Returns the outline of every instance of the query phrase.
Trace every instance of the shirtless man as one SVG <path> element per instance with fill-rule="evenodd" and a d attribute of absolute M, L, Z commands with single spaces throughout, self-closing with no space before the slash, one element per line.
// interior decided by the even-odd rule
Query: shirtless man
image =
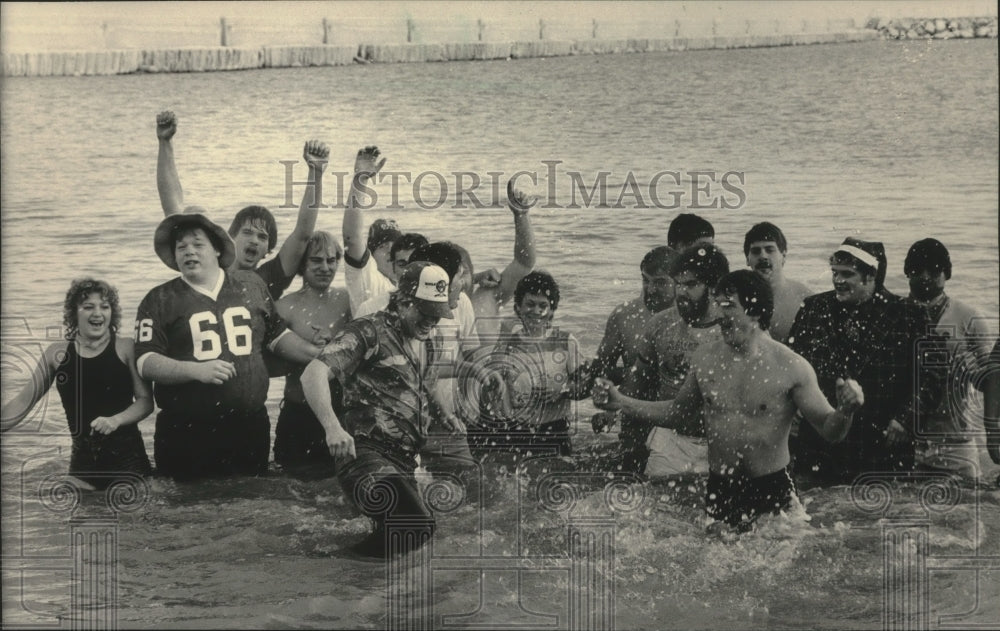
<path fill-rule="evenodd" d="M 651 317 L 673 305 L 675 296 L 674 283 L 669 274 L 669 264 L 677 253 L 667 246 L 659 246 L 647 252 L 640 264 L 640 271 L 642 283 L 640 295 L 616 307 L 607 320 L 604 336 L 599 345 L 592 367 L 595 375 L 606 377 L 618 385 L 624 380 L 625 372 L 631 368 L 637 358 L 639 342 L 642 338 L 644 327 Z M 613 415 L 606 412 L 599 412 L 591 418 L 592 426 L 598 431 L 613 422 Z M 620 358 L 621 366 L 617 366 Z"/>
<path fill-rule="evenodd" d="M 812 295 L 812 291 L 802 283 L 786 278 L 784 272 L 787 250 L 787 241 L 780 228 L 769 222 L 763 222 L 754 225 L 746 234 L 743 247 L 748 266 L 771 285 L 774 298 L 774 312 L 769 330 L 773 339 L 782 343 L 786 342 L 796 315 L 805 297 Z"/>
<path fill-rule="evenodd" d="M 675 290 L 673 281 L 669 274 L 669 265 L 677 253 L 667 246 L 659 246 L 647 252 L 640 264 L 641 284 L 641 295 L 616 307 L 608 318 L 604 336 L 598 348 L 593 366 L 597 375 L 609 377 L 616 384 L 622 381 L 625 370 L 630 369 L 636 359 L 638 343 L 642 336 L 644 324 L 654 315 L 672 306 L 675 298 Z M 615 365 L 622 359 L 620 368 Z"/>
<path fill-rule="evenodd" d="M 536 261 L 535 240 L 533 230 L 529 216 L 529 211 L 537 202 L 537 198 L 530 198 L 524 193 L 513 188 L 513 180 L 509 180 L 507 187 L 507 194 L 509 207 L 514 217 L 515 230 L 514 257 L 499 276 L 492 270 L 479 275 L 476 283 L 470 294 L 477 320 L 478 334 L 495 338 L 500 332 L 500 310 L 513 296 L 520 280 L 533 270 Z"/>
<path fill-rule="evenodd" d="M 710 244 L 702 244 L 679 253 L 670 263 L 669 272 L 675 283 L 676 295 L 675 305 L 654 315 L 648 320 L 636 345 L 636 358 L 622 385 L 625 394 L 647 400 L 669 400 L 675 397 L 689 370 L 690 356 L 698 346 L 720 339 L 717 317 L 711 298 L 711 290 L 729 270 L 728 260 L 718 248 Z M 655 457 L 654 475 L 676 474 L 699 471 L 705 467 L 705 445 L 702 439 L 678 434 L 672 430 L 653 428 L 652 424 L 633 422 L 622 425 L 619 435 L 621 443 L 621 468 L 626 471 L 645 472 L 651 458 Z"/>
<path fill-rule="evenodd" d="M 303 279 L 303 286 L 298 291 L 284 296 L 276 305 L 278 313 L 295 333 L 321 349 L 352 319 L 347 291 L 331 287 L 344 252 L 333 235 L 324 231 L 316 231 L 311 238 L 299 271 Z M 327 449 L 324 429 L 307 404 L 302 389 L 300 374 L 303 367 L 299 367 L 286 376 L 284 395 L 275 432 L 274 455 L 276 462 L 286 467 L 311 463 L 323 465 L 332 473 L 332 457 Z M 334 410 L 341 412 L 342 395 L 339 384 L 334 381 L 331 385 Z"/>
<path fill-rule="evenodd" d="M 643 401 L 624 396 L 607 380 L 598 380 L 594 390 L 594 404 L 604 409 L 623 409 L 668 428 L 696 424 L 703 415 L 708 441 L 709 477 L 706 498 L 707 514 L 741 532 L 749 530 L 760 515 L 779 512 L 792 506 L 798 501 L 789 472 L 788 435 L 797 410 L 827 441 L 841 441 L 848 433 L 854 411 L 864 403 L 863 392 L 853 380 L 837 380 L 837 409 L 830 405 L 819 388 L 813 369 L 803 358 L 765 334 L 774 308 L 770 286 L 752 271 L 742 270 L 725 275 L 713 292 L 721 314 L 722 341 L 698 347 L 691 360 L 692 368 L 674 402 Z"/>
<path fill-rule="evenodd" d="M 277 227 L 273 214 L 263 206 L 248 206 L 239 211 L 233 220 L 228 231 L 236 247 L 236 257 L 228 271 L 253 270 L 264 280 L 272 299 L 277 301 L 291 283 L 315 226 L 319 204 L 322 199 L 322 178 L 330 150 L 321 141 L 311 140 L 304 145 L 303 155 L 309 169 L 308 182 L 300 206 L 295 228 L 280 247 L 276 257 L 260 265 L 261 260 L 272 251 L 277 242 Z M 177 130 L 177 120 L 173 112 L 163 111 L 157 117 L 157 135 L 159 142 L 157 165 L 157 186 L 164 215 L 169 216 L 185 212 L 183 193 L 174 158 L 172 139 Z M 204 212 L 196 207 L 189 207 L 188 212 Z"/>

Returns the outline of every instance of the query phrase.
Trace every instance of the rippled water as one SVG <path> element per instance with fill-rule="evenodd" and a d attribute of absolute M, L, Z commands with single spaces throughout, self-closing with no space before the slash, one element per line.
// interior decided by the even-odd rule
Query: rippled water
<path fill-rule="evenodd" d="M 71 278 L 85 273 L 108 278 L 120 288 L 127 329 L 144 292 L 172 275 L 152 253 L 151 234 L 161 214 L 155 188 L 155 113 L 169 107 L 181 117 L 175 148 L 187 201 L 205 206 L 220 222 L 251 201 L 275 208 L 282 236 L 293 228 L 295 209 L 285 208 L 284 160 L 297 160 L 303 140 L 317 136 L 331 144 L 331 170 L 347 171 L 358 146 L 378 143 L 395 171 L 448 173 L 532 170 L 540 177 L 532 188 L 551 207 L 532 210 L 541 267 L 550 270 L 564 287 L 558 319 L 592 355 L 610 309 L 638 292 L 638 264 L 645 251 L 662 241 L 675 210 L 634 206 L 571 209 L 570 171 L 580 172 L 588 184 L 606 170 L 611 207 L 631 173 L 642 190 L 659 171 L 745 172 L 746 203 L 739 209 L 693 209 L 713 221 L 719 244 L 737 266 L 744 230 L 765 218 L 783 227 L 789 239 L 788 275 L 826 290 L 828 253 L 848 234 L 886 242 L 890 288 L 903 291 L 902 260 L 912 241 L 933 234 L 950 247 L 955 270 L 948 292 L 997 318 L 998 110 L 997 41 L 866 43 L 772 49 L 197 74 L 5 80 L 2 95 L 4 400 L 10 397 L 31 354 L 60 323 L 61 300 Z M 780 522 L 733 543 L 706 537 L 701 521 L 701 480 L 633 488 L 644 495 L 615 518 L 614 617 L 618 628 L 881 628 L 885 552 L 899 552 L 882 538 L 909 519 L 927 526 L 930 625 L 996 623 L 1000 618 L 997 594 L 997 567 L 976 577 L 945 558 L 999 555 L 1000 494 L 993 489 L 947 488 L 936 496 L 919 484 L 890 487 L 888 507 L 876 497 L 852 501 L 845 487 L 802 492 L 811 521 Z M 368 527 L 347 508 L 336 484 L 275 476 L 182 486 L 154 479 L 144 508 L 120 514 L 117 619 L 123 627 L 383 627 L 387 622 L 384 568 L 344 558 L 342 550 Z M 55 625 L 58 616 L 70 616 L 70 513 L 37 498 L 47 477 L 65 472 L 69 442 L 55 393 L 29 430 L 3 436 L 4 621 Z M 438 553 L 523 557 L 540 566 L 544 557 L 565 558 L 562 534 L 574 518 L 608 516 L 598 481 L 580 485 L 574 514 L 539 508 L 529 480 L 505 479 L 499 486 L 506 501 L 480 515 L 467 506 L 442 516 Z M 512 570 L 487 570 L 470 561 L 434 571 L 434 626 L 522 621 L 542 626 L 528 611 L 551 615 L 566 629 L 573 583 L 565 570 L 522 572 L 519 598 Z M 404 227 L 466 244 L 479 268 L 506 264 L 513 242 L 507 209 L 421 209 L 404 185 L 397 210 L 369 212 L 395 216 Z M 577 436 L 591 467 L 612 439 L 587 432 Z M 102 496 L 85 496 L 73 515 L 105 514 Z M 321 214 L 318 227 L 340 234 L 341 212 L 334 208 Z M 479 585 L 485 591 L 479 618 L 447 618 L 477 609 Z M 683 211 L 692 204 L 690 186 L 662 186 L 682 194 Z M 282 385 L 274 381 L 269 404 L 274 419 Z M 152 419 L 139 425 L 151 447 Z M 560 161 L 553 181 L 544 161 Z M 425 177 L 431 200 L 437 187 Z"/>

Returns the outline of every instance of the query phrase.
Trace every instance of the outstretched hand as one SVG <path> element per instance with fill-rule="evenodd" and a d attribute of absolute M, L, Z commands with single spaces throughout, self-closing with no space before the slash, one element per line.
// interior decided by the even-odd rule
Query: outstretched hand
<path fill-rule="evenodd" d="M 362 180 L 374 177 L 382 168 L 386 162 L 386 158 L 380 158 L 381 154 L 376 146 L 368 146 L 359 150 L 356 158 L 354 170 L 356 178 L 360 178 Z"/>
<path fill-rule="evenodd" d="M 845 414 L 849 415 L 853 413 L 864 404 L 864 394 L 860 385 L 854 379 L 848 379 L 838 378 L 836 381 L 836 388 L 837 408 Z"/>
<path fill-rule="evenodd" d="M 309 140 L 304 144 L 303 155 L 304 159 L 308 166 L 321 172 L 324 170 L 328 162 L 329 153 L 329 149 L 326 144 L 318 140 Z"/>
<path fill-rule="evenodd" d="M 157 114 L 157 135 L 158 139 L 166 141 L 171 140 L 177 130 L 177 121 L 176 117 L 172 111 L 167 110 Z"/>
<path fill-rule="evenodd" d="M 519 214 L 527 213 L 529 209 L 536 205 L 538 198 L 537 196 L 529 196 L 523 192 L 513 188 L 513 179 L 508 181 L 507 186 L 507 194 L 509 206 L 512 212 Z"/>
<path fill-rule="evenodd" d="M 621 409 L 623 405 L 622 395 L 612 381 L 602 377 L 595 378 L 592 390 L 592 400 L 594 405 L 598 408 L 604 410 L 615 411 Z"/>

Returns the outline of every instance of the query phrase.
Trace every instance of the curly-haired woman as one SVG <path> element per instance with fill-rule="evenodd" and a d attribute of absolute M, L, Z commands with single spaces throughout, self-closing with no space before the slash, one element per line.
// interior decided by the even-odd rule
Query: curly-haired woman
<path fill-rule="evenodd" d="M 13 400 L 3 407 L 2 428 L 5 433 L 22 421 L 55 383 L 60 394 L 72 440 L 69 474 L 87 486 L 104 487 L 125 475 L 150 473 L 150 464 L 137 423 L 153 411 L 153 400 L 150 385 L 138 376 L 135 365 L 134 346 L 132 339 L 117 336 L 122 319 L 117 290 L 104 281 L 85 278 L 73 281 L 65 297 L 63 313 L 66 340 L 53 343 L 44 352 L 27 383 Z"/>

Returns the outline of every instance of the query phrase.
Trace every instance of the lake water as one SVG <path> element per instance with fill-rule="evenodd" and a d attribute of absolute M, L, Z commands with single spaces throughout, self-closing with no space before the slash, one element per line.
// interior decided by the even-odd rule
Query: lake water
<path fill-rule="evenodd" d="M 88 273 L 119 286 L 127 331 L 144 292 L 173 275 L 152 252 L 152 233 L 161 216 L 155 185 L 155 114 L 172 108 L 181 119 L 175 150 L 187 201 L 204 206 L 224 226 L 241 206 L 261 202 L 278 215 L 280 239 L 292 229 L 296 210 L 286 204 L 286 161 L 300 160 L 303 141 L 319 137 L 331 146 L 331 171 L 349 171 L 358 146 L 377 143 L 389 160 L 385 170 L 441 174 L 453 195 L 456 171 L 480 175 L 479 199 L 491 198 L 490 171 L 501 184 L 519 170 L 537 173 L 537 185 L 522 175 L 519 183 L 544 199 L 532 212 L 540 267 L 554 273 L 564 292 L 557 319 L 592 356 L 612 307 L 638 293 L 638 263 L 649 248 L 665 241 L 668 223 L 678 211 L 695 212 L 714 222 L 717 242 L 739 268 L 743 233 L 754 223 L 769 219 L 783 228 L 790 242 L 786 273 L 820 291 L 830 288 L 826 257 L 848 235 L 883 241 L 888 251 L 888 288 L 906 293 L 901 263 L 912 241 L 934 235 L 950 248 L 955 271 L 947 290 L 996 321 L 998 298 L 998 85 L 996 41 L 882 42 L 833 46 L 221 73 L 5 80 L 2 93 L 4 401 L 12 395 L 36 349 L 59 331 L 62 297 L 72 278 Z M 616 628 L 875 628 L 883 626 L 883 597 L 894 590 L 883 565 L 884 554 L 903 554 L 883 537 L 915 519 L 930 533 L 919 555 L 928 569 L 926 626 L 998 624 L 1000 494 L 992 482 L 985 488 L 949 488 L 935 496 L 922 484 L 890 485 L 891 506 L 871 497 L 852 500 L 845 486 L 802 492 L 811 521 L 780 523 L 732 544 L 708 538 L 701 525 L 701 480 L 674 484 L 635 485 L 635 510 L 613 512 L 615 560 L 613 573 Z M 116 605 L 90 603 L 82 610 L 115 617 L 121 627 L 386 627 L 386 573 L 382 567 L 345 559 L 341 551 L 368 527 L 348 509 L 334 481 L 302 481 L 276 476 L 185 486 L 154 480 L 143 508 L 119 514 Z M 530 502 L 533 479 L 502 483 L 510 503 L 479 514 L 467 507 L 444 515 L 437 549 L 467 559 L 434 571 L 433 606 L 434 627 L 567 626 L 574 585 L 561 564 L 563 531 L 576 517 L 608 517 L 598 482 L 578 485 L 577 513 L 545 510 Z M 70 514 L 38 499 L 38 487 L 67 468 L 69 442 L 55 392 L 30 422 L 3 440 L 4 623 L 54 625 L 82 614 L 71 606 Z M 402 175 L 397 206 L 389 211 L 388 182 L 370 216 L 394 216 L 404 228 L 466 245 L 479 269 L 509 262 L 513 237 L 509 210 L 497 208 L 420 208 L 438 198 L 437 178 L 427 174 L 417 195 Z M 604 171 L 608 204 L 574 204 L 573 171 L 589 185 Z M 478 551 L 525 560 L 533 571 L 482 570 Z M 582 425 L 576 442 L 587 453 L 601 453 L 613 437 L 595 437 Z M 334 207 L 321 213 L 317 227 L 340 235 L 341 211 Z M 73 515 L 103 513 L 103 498 L 88 495 Z M 663 206 L 679 199 L 679 208 L 654 208 L 648 186 L 662 172 L 657 190 Z M 275 419 L 282 383 L 273 380 L 269 406 Z M 153 418 L 139 424 L 151 452 Z M 739 208 L 696 208 L 717 199 Z M 328 177 L 327 202 L 336 201 L 335 178 Z M 585 402 L 578 411 L 584 422 L 593 409 Z M 708 193 L 693 194 L 692 176 Z M 525 511 L 503 510 L 523 499 Z M 305 179 L 301 163 L 291 179 Z"/>

